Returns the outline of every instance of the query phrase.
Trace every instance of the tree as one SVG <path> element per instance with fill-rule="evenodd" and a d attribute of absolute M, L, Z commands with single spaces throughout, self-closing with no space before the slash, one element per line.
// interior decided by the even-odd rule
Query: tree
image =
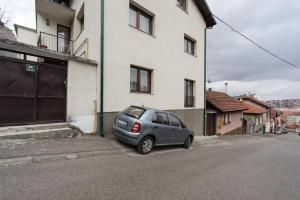
<path fill-rule="evenodd" d="M 2 2 L 0 2 L 0 25 L 5 26 L 10 22 L 10 12 L 7 11 L 7 9 L 8 1 L 6 0 Z"/>

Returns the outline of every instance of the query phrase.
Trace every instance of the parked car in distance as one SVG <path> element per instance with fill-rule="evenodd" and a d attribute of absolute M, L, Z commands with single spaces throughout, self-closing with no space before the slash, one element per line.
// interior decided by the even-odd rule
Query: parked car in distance
<path fill-rule="evenodd" d="M 178 117 L 171 113 L 155 109 L 135 106 L 130 106 L 122 112 L 117 115 L 113 124 L 112 131 L 116 138 L 126 143 L 136 146 L 139 153 L 144 154 L 148 154 L 152 151 L 155 146 L 176 145 L 183 145 L 186 149 L 190 148 L 194 138 L 194 134 L 193 131 L 186 127 Z"/>
<path fill-rule="evenodd" d="M 282 128 L 282 134 L 288 134 L 289 131 L 285 128 Z"/>
<path fill-rule="evenodd" d="M 281 127 L 277 127 L 275 130 L 275 134 L 280 135 L 282 134 L 282 128 Z"/>
<path fill-rule="evenodd" d="M 277 127 L 275 130 L 275 134 L 279 135 L 284 134 L 288 134 L 288 130 L 285 128 L 281 127 Z"/>

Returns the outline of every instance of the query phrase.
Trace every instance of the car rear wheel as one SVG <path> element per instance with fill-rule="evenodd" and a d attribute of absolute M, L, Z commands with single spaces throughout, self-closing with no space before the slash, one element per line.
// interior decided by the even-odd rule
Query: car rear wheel
<path fill-rule="evenodd" d="M 153 149 L 154 145 L 154 141 L 152 137 L 148 136 L 147 136 L 143 138 L 139 144 L 137 148 L 139 153 L 143 155 L 149 154 Z"/>
<path fill-rule="evenodd" d="M 189 135 L 186 139 L 184 144 L 184 148 L 189 149 L 191 147 L 192 141 L 192 137 L 190 136 Z"/>

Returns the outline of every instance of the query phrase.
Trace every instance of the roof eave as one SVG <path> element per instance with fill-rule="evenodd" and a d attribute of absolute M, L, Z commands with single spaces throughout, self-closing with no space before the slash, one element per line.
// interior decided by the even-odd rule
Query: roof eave
<path fill-rule="evenodd" d="M 207 29 L 208 28 L 211 28 L 217 24 L 215 19 L 206 1 L 207 0 L 195 0 L 195 2 L 200 10 L 201 13 L 203 17 L 206 24 Z"/>

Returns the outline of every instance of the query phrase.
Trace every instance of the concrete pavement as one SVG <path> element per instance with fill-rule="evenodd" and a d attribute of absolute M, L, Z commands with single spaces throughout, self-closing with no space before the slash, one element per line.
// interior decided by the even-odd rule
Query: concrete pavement
<path fill-rule="evenodd" d="M 287 200 L 300 200 L 300 176 L 298 169 L 300 165 L 300 155 L 299 151 L 300 137 L 292 134 L 286 136 L 270 137 L 249 137 L 241 136 L 237 137 L 231 136 L 218 138 L 218 142 L 208 142 L 196 145 L 190 150 L 175 147 L 158 149 L 148 156 L 141 156 L 133 152 L 126 152 L 118 154 L 109 154 L 93 157 L 35 163 L 22 163 L 0 167 L 0 199 L 10 200 L 27 199 L 43 199 L 47 200 L 58 199 L 147 199 L 196 199 L 233 200 L 238 199 Z"/>

